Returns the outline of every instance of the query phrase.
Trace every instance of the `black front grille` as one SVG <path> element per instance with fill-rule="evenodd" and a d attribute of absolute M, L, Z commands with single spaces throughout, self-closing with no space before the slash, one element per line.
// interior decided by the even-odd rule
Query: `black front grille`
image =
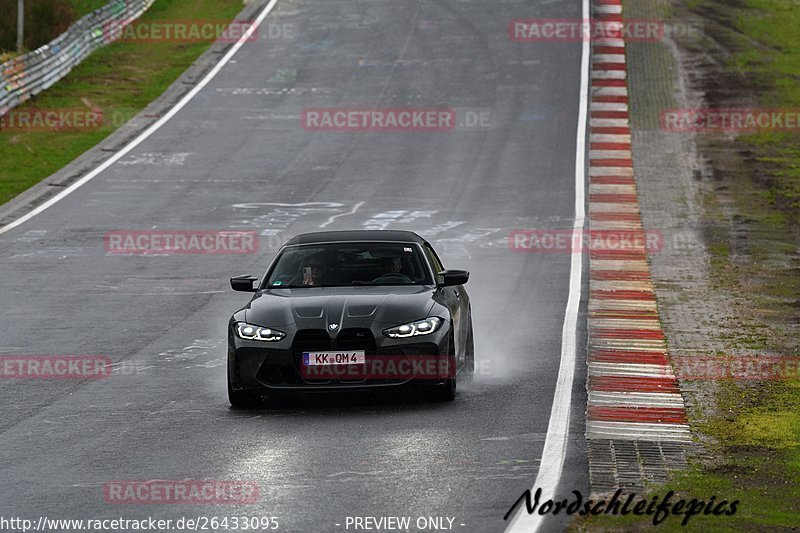
<path fill-rule="evenodd" d="M 325 330 L 301 330 L 296 333 L 293 341 L 292 348 L 294 354 L 301 354 L 305 351 L 327 351 L 333 349 L 331 338 Z"/>
<path fill-rule="evenodd" d="M 267 358 L 260 368 L 258 374 L 258 379 L 264 383 L 276 386 L 284 386 L 301 385 L 307 381 L 303 379 L 302 366 L 302 353 L 310 351 L 328 351 L 332 349 L 331 338 L 325 330 L 302 330 L 297 332 L 293 340 L 291 354 L 291 362 L 278 362 Z M 313 380 L 317 383 L 323 383 L 329 380 Z"/>
<path fill-rule="evenodd" d="M 336 349 L 341 350 L 364 350 L 367 356 L 376 354 L 376 343 L 371 330 L 364 328 L 350 328 L 348 329 L 343 329 L 338 335 L 335 342 Z"/>
<path fill-rule="evenodd" d="M 301 382 L 306 382 L 320 384 L 328 383 L 331 380 L 327 378 L 310 378 L 307 376 L 303 376 L 303 352 L 324 351 L 329 351 L 335 349 L 331 338 L 325 330 L 299 330 L 295 335 L 292 345 L 292 360 L 295 366 L 296 371 L 301 378 Z"/>
<path fill-rule="evenodd" d="M 348 328 L 340 331 L 335 341 L 336 349 L 341 351 L 364 350 L 367 361 L 376 354 L 376 343 L 371 330 L 364 328 Z M 338 379 L 337 381 L 341 383 L 358 383 L 366 381 L 363 377 L 350 379 Z"/>

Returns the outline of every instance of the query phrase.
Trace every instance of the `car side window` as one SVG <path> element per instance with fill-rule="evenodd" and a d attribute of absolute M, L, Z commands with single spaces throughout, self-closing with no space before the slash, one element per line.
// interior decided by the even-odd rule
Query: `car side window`
<path fill-rule="evenodd" d="M 423 246 L 426 254 L 427 255 L 435 274 L 437 274 L 445 269 L 435 252 L 429 244 L 425 243 Z"/>

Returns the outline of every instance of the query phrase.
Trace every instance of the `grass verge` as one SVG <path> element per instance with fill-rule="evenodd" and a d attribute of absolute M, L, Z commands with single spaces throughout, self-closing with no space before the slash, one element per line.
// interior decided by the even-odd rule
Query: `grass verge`
<path fill-rule="evenodd" d="M 68 3 L 74 14 L 76 20 L 85 15 L 107 4 L 111 0 L 69 0 Z"/>
<path fill-rule="evenodd" d="M 693 461 L 690 470 L 678 474 L 664 487 L 655 488 L 639 497 L 649 500 L 654 496 L 664 497 L 668 491 L 676 491 L 670 502 L 698 500 L 708 502 L 738 501 L 736 512 L 733 516 L 694 515 L 683 525 L 684 515 L 669 515 L 657 528 L 664 531 L 707 531 L 722 532 L 745 531 L 794 531 L 800 522 L 800 457 L 800 380 L 787 381 L 744 385 L 732 382 L 720 382 L 716 395 L 715 415 L 707 417 L 707 413 L 690 413 L 691 419 L 698 420 L 708 417 L 705 422 L 695 423 L 695 428 L 705 435 L 713 438 L 713 443 L 706 445 L 706 451 L 716 459 L 712 461 Z M 581 518 L 572 523 L 572 530 L 617 532 L 640 531 L 653 528 L 653 515 L 637 516 L 630 514 L 624 516 L 603 515 Z"/>
<path fill-rule="evenodd" d="M 103 113 L 102 127 L 69 131 L 32 131 L 28 129 L 8 129 L 0 131 L 0 160 L 4 161 L 0 169 L 0 204 L 4 203 L 58 170 L 101 141 L 163 92 L 210 46 L 211 40 L 196 42 L 145 41 L 121 40 L 96 51 L 77 67 L 65 78 L 37 97 L 14 110 L 23 113 L 35 110 L 81 109 L 98 108 Z M 171 21 L 203 20 L 210 21 L 231 21 L 243 6 L 241 0 L 158 0 L 134 25 Z"/>

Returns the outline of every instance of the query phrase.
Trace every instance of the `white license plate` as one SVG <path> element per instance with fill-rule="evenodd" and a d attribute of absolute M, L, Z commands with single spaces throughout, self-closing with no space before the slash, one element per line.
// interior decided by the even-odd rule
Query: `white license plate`
<path fill-rule="evenodd" d="M 365 350 L 357 350 L 355 351 L 343 351 L 337 352 L 333 351 L 317 352 L 303 352 L 303 366 L 338 365 L 365 364 Z"/>

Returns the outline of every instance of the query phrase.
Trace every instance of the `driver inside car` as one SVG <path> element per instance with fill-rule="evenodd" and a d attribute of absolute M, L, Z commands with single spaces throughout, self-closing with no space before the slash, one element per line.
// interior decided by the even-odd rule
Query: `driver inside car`
<path fill-rule="evenodd" d="M 400 257 L 386 257 L 381 260 L 380 266 L 381 268 L 381 275 L 373 280 L 373 284 L 401 284 L 412 283 L 412 280 L 407 276 L 401 272 L 402 268 L 402 261 Z"/>

